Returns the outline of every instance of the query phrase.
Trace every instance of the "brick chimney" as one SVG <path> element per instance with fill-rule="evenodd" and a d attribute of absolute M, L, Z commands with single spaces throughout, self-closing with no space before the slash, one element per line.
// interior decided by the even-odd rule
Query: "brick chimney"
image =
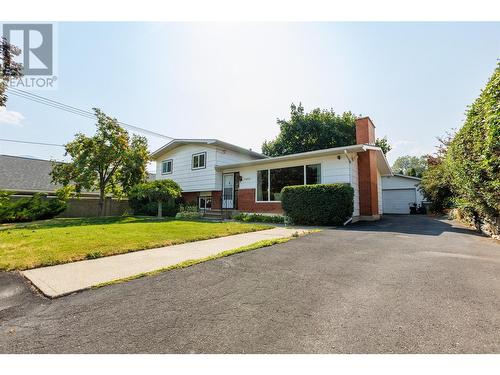
<path fill-rule="evenodd" d="M 375 126 L 369 117 L 363 117 L 355 120 L 356 130 L 356 144 L 366 144 L 375 145 Z"/>
<path fill-rule="evenodd" d="M 377 220 L 379 217 L 378 190 L 377 161 L 377 151 L 373 150 L 358 153 L 358 159 L 359 199 L 361 219 L 370 220 Z M 374 145 L 375 143 L 375 126 L 369 117 L 356 119 L 356 143 Z"/>

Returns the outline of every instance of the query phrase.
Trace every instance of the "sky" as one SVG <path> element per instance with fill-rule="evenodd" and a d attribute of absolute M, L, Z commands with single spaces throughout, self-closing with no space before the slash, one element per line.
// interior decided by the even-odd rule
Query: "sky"
<path fill-rule="evenodd" d="M 86 110 L 97 107 L 121 121 L 176 138 L 215 138 L 259 151 L 263 141 L 273 139 L 279 132 L 276 118 L 289 118 L 290 103 L 302 103 L 306 111 L 316 108 L 331 109 L 338 113 L 350 111 L 358 115 L 370 116 L 376 126 L 376 137 L 386 136 L 393 149 L 388 155 L 390 164 L 400 155 L 420 155 L 434 152 L 436 137 L 463 124 L 466 109 L 480 93 L 500 58 L 500 23 L 165 23 L 68 23 L 56 23 L 55 53 L 57 89 L 30 92 Z M 6 108 L 0 108 L 0 138 L 62 144 L 70 141 L 78 131 L 91 135 L 95 130 L 95 121 L 10 95 Z M 63 160 L 63 149 L 59 147 L 17 144 L 0 141 L 0 154 L 27 156 L 49 159 Z M 152 151 L 166 143 L 165 139 L 147 136 Z"/>

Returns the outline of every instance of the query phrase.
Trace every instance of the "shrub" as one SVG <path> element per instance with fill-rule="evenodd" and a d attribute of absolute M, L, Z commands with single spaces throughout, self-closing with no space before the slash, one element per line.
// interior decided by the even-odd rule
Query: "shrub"
<path fill-rule="evenodd" d="M 134 196 L 129 196 L 129 205 L 133 211 L 134 215 L 156 216 L 158 209 L 158 203 L 150 200 L 147 198 L 140 199 Z M 173 199 L 168 202 L 162 204 L 162 216 L 173 217 L 179 212 L 179 205 L 178 200 Z"/>
<path fill-rule="evenodd" d="M 17 199 L 13 199 L 10 197 L 11 193 L 0 191 L 0 222 L 23 222 L 53 218 L 62 212 L 67 208 L 67 198 L 65 193 L 58 193 L 56 198 L 48 198 L 46 194 L 37 193 L 30 197 Z"/>
<path fill-rule="evenodd" d="M 285 217 L 281 215 L 270 215 L 254 214 L 240 213 L 232 217 L 235 220 L 245 222 L 254 222 L 275 223 L 285 223 Z"/>
<path fill-rule="evenodd" d="M 177 183 L 169 179 L 159 180 L 138 184 L 131 188 L 128 194 L 129 202 L 130 207 L 134 210 L 134 214 L 151 215 L 157 214 L 159 216 L 169 216 L 174 217 L 179 210 L 179 204 L 181 196 L 181 189 Z"/>
<path fill-rule="evenodd" d="M 176 219 L 183 220 L 196 220 L 201 218 L 202 216 L 203 215 L 199 212 L 194 212 L 186 211 L 184 212 L 178 212 L 175 217 Z"/>
<path fill-rule="evenodd" d="M 451 180 L 448 168 L 448 163 L 446 159 L 444 159 L 428 166 L 428 168 L 423 174 L 419 189 L 423 194 L 427 200 L 431 202 L 430 208 L 432 212 L 442 213 L 445 209 L 452 207 L 453 203 L 451 187 Z"/>
<path fill-rule="evenodd" d="M 189 203 L 184 203 L 180 204 L 179 211 L 180 212 L 198 212 L 199 210 L 197 205 L 196 202 L 187 202 Z"/>
<path fill-rule="evenodd" d="M 282 188 L 282 206 L 285 212 L 292 220 L 295 224 L 316 225 L 338 225 L 344 223 L 353 213 L 353 203 L 354 191 L 352 187 L 346 184 L 319 184 L 315 185 L 309 185 L 289 186 Z"/>

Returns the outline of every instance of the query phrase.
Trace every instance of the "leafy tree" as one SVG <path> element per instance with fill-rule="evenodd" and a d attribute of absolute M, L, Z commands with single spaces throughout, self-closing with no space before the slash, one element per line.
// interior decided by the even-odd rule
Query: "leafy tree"
<path fill-rule="evenodd" d="M 172 202 L 181 197 L 181 188 L 177 183 L 169 179 L 162 180 L 157 180 L 135 185 L 129 192 L 129 199 L 138 201 L 147 200 L 151 202 L 156 202 L 158 208 L 157 215 L 160 219 L 162 216 L 162 207 L 164 202 Z"/>
<path fill-rule="evenodd" d="M 500 63 L 498 63 L 493 74 L 480 95 L 468 109 L 466 120 L 463 126 L 456 134 L 449 146 L 449 164 L 452 180 L 453 189 L 458 205 L 469 210 L 474 217 L 491 218 L 500 218 Z"/>
<path fill-rule="evenodd" d="M 453 138 L 453 134 L 446 134 L 445 137 L 438 138 L 439 143 L 435 155 L 427 155 L 426 160 L 427 167 L 423 173 L 419 188 L 424 195 L 426 199 L 432 203 L 431 209 L 436 212 L 442 212 L 445 208 L 449 208 L 452 204 L 453 195 L 450 170 L 449 168 L 448 147 Z"/>
<path fill-rule="evenodd" d="M 0 107 L 5 106 L 7 100 L 7 96 L 5 92 L 7 88 L 8 81 L 13 78 L 21 78 L 23 74 L 22 71 L 23 69 L 22 64 L 14 62 L 14 57 L 19 55 L 22 51 L 17 47 L 8 43 L 5 37 L 1 37 L 0 40 Z"/>
<path fill-rule="evenodd" d="M 423 173 L 427 168 L 427 156 L 419 156 L 421 157 L 406 155 L 405 156 L 401 156 L 396 159 L 392 166 L 393 173 L 402 174 L 412 176 L 421 177 Z"/>
<path fill-rule="evenodd" d="M 377 138 L 375 142 L 375 144 L 376 146 L 381 148 L 384 154 L 387 154 L 392 148 L 388 142 L 387 137 L 385 136 L 382 138 Z"/>
<path fill-rule="evenodd" d="M 83 190 L 99 190 L 100 215 L 104 214 L 104 202 L 106 194 L 112 193 L 116 196 L 120 196 L 136 184 L 146 181 L 147 177 L 146 165 L 149 158 L 147 146 L 147 140 L 143 137 L 133 135 L 131 139 L 126 131 L 118 124 L 117 120 L 108 116 L 98 109 L 93 108 L 97 119 L 97 130 L 94 136 L 89 137 L 81 133 L 76 134 L 75 139 L 65 145 L 65 155 L 69 155 L 73 160 L 69 163 L 53 163 L 53 169 L 51 173 L 53 182 L 66 186 L 72 183 L 75 185 L 75 190 L 78 194 Z"/>
<path fill-rule="evenodd" d="M 277 122 L 280 128 L 280 133 L 273 141 L 265 141 L 262 146 L 262 151 L 265 155 L 272 156 L 279 156 L 328 148 L 344 146 L 355 144 L 355 121 L 356 117 L 350 112 L 346 112 L 341 115 L 336 114 L 333 110 L 322 110 L 317 108 L 308 113 L 304 113 L 304 108 L 300 103 L 297 107 L 293 102 L 291 106 L 290 120 L 278 119 Z"/>

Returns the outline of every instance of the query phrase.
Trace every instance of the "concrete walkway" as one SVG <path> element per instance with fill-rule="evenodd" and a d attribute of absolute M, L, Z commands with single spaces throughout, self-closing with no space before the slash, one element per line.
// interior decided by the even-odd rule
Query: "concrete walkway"
<path fill-rule="evenodd" d="M 248 245 L 263 240 L 291 237 L 294 232 L 305 233 L 304 229 L 276 227 L 268 230 L 241 234 L 171 246 L 134 252 L 91 260 L 82 261 L 24 271 L 21 273 L 29 280 L 45 295 L 52 298 L 89 288 L 95 285 L 152 271 L 178 264 L 187 260 L 194 260 L 217 254 L 223 251 L 229 250 Z"/>

